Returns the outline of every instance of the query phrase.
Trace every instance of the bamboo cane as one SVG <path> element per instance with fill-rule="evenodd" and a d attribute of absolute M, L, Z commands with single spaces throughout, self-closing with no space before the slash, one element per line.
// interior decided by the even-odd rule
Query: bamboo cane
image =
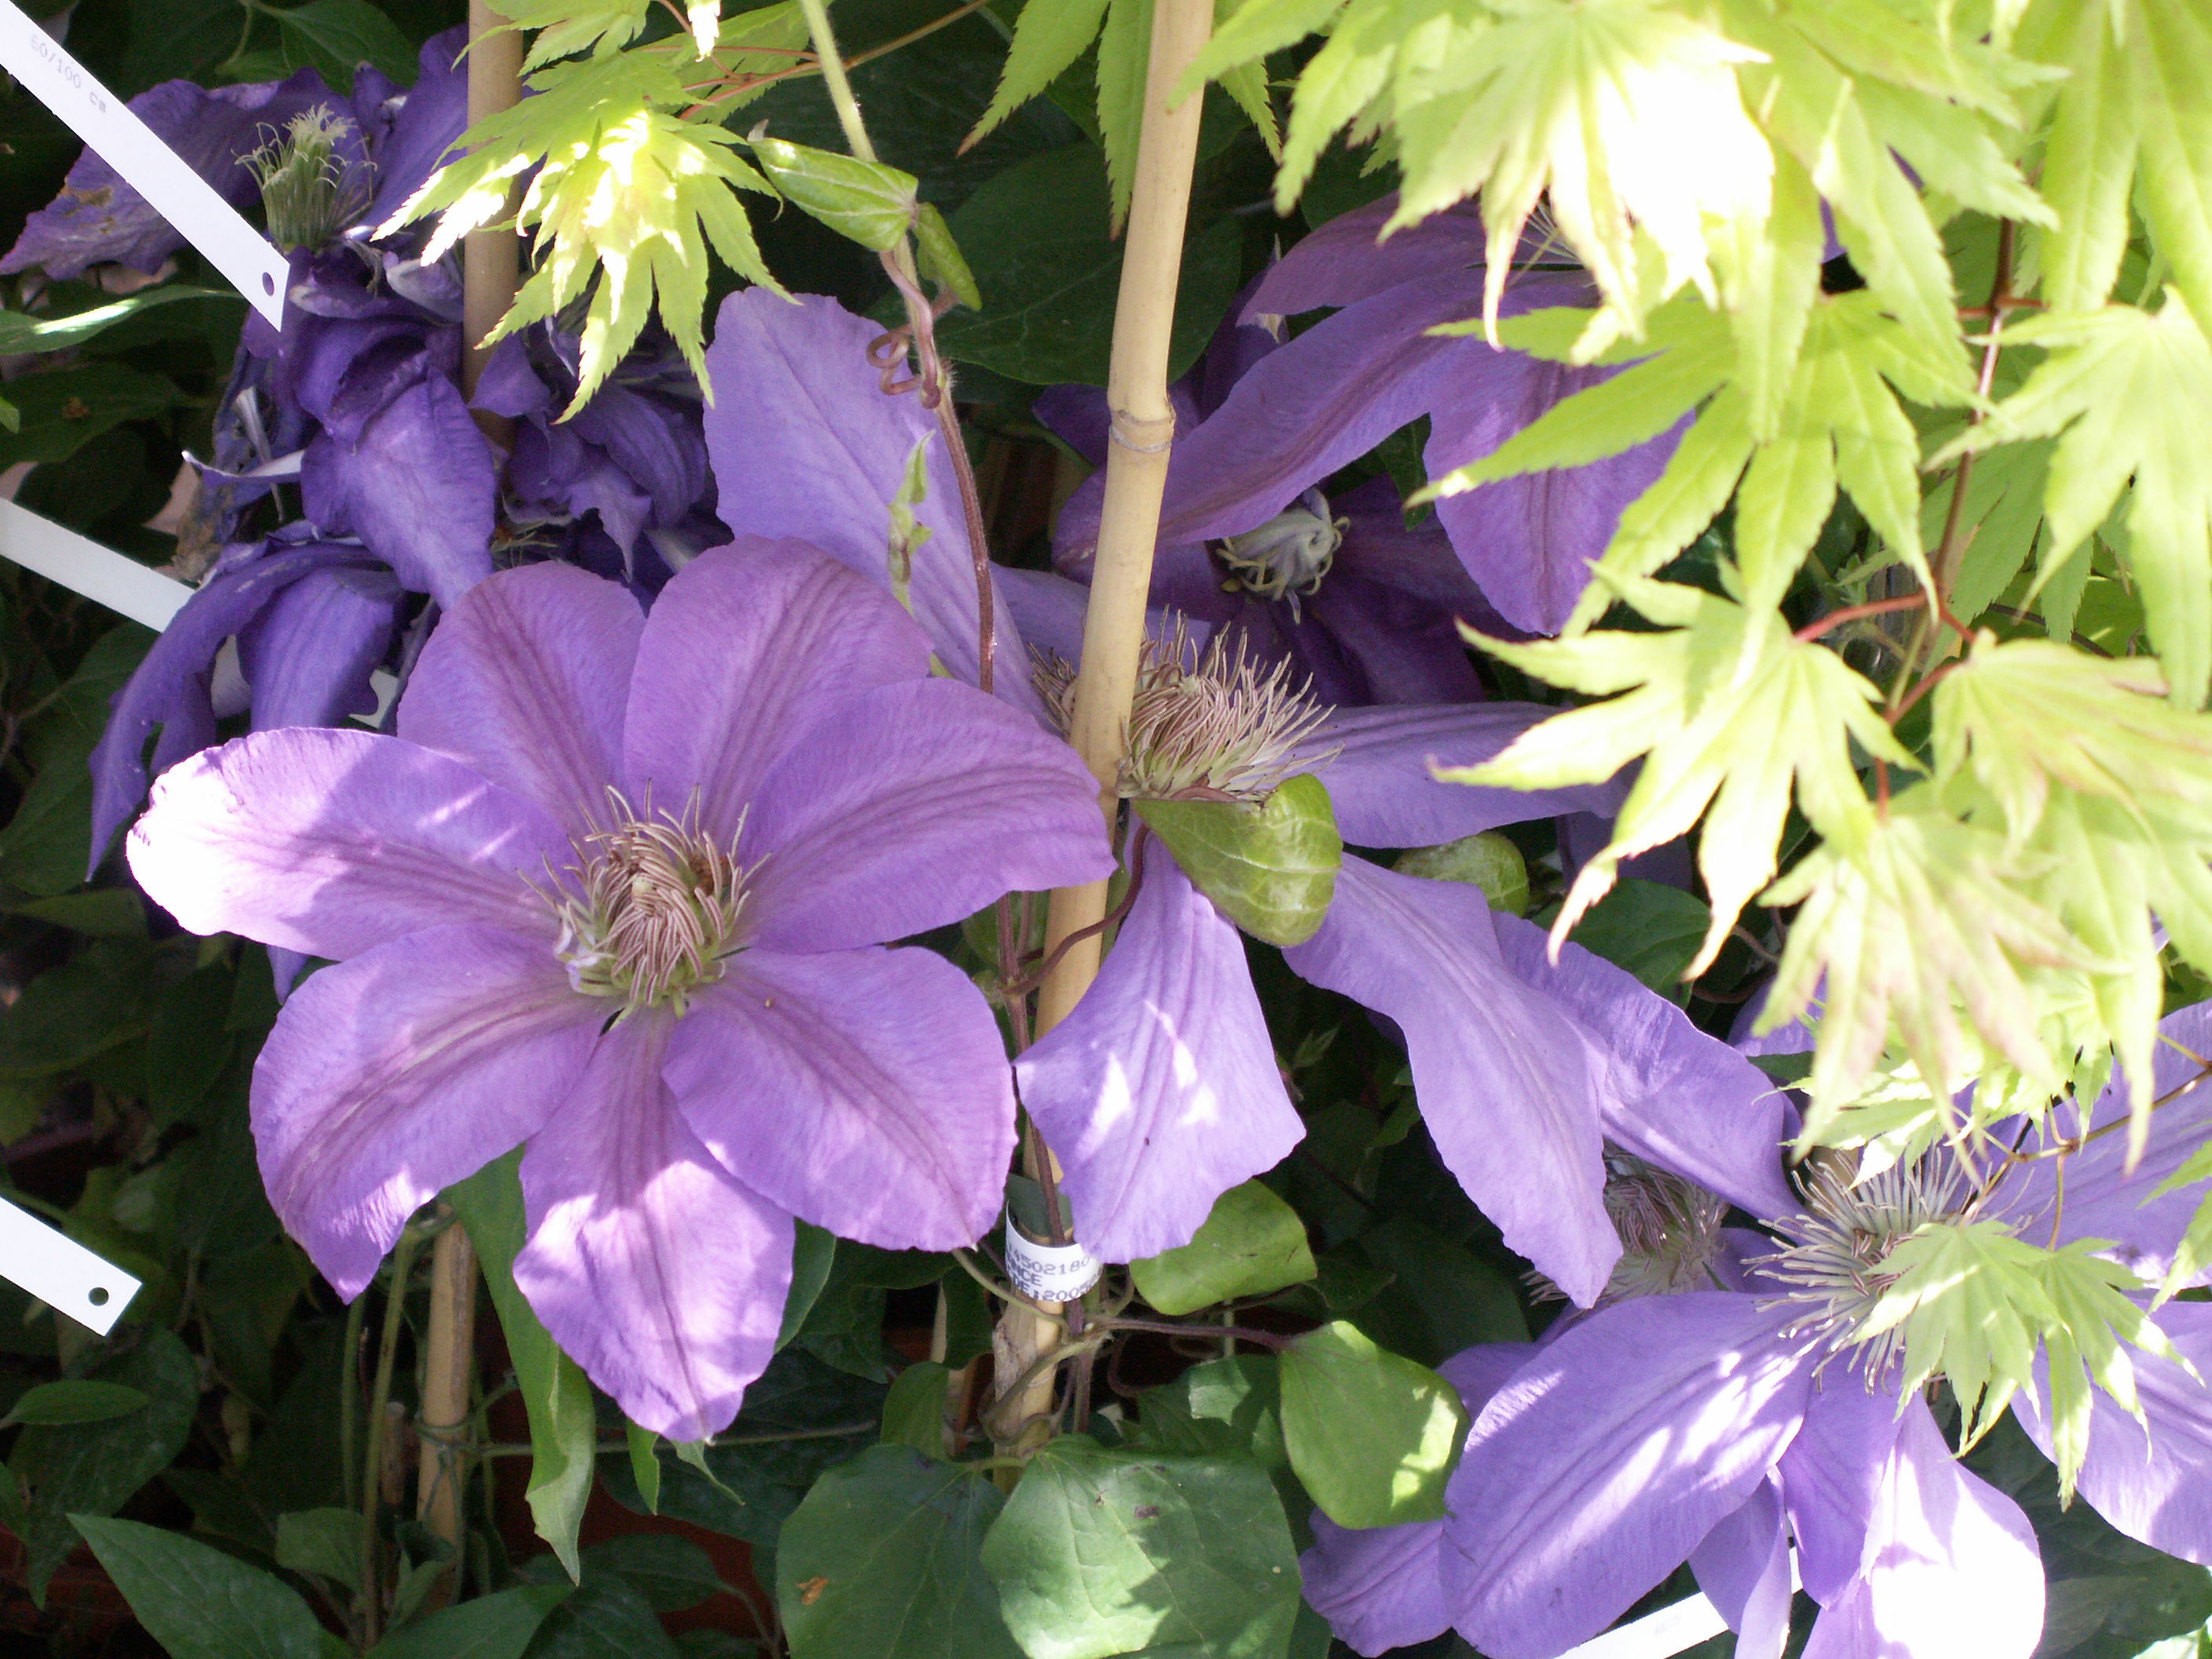
<path fill-rule="evenodd" d="M 1118 781 L 1143 640 L 1154 547 L 1176 424 L 1168 392 L 1169 355 L 1203 99 L 1194 94 L 1171 106 L 1170 96 L 1210 34 L 1214 0 L 1155 0 L 1137 167 L 1116 307 L 1108 388 L 1112 422 L 1102 514 L 1070 731 L 1071 740 L 1099 781 L 1101 807 L 1111 829 L 1119 811 Z M 1040 987 L 1036 1028 L 1040 1036 L 1067 1016 L 1098 972 L 1102 939 L 1095 933 L 1067 948 Z M 1064 1339 L 1059 1318 L 1016 1306 L 1000 1320 L 994 1363 L 1000 1377 L 1021 1377 Z M 1099 882 L 1052 893 L 1045 939 L 1048 954 L 1068 936 L 1100 922 L 1107 910 L 1107 883 Z M 1055 1375 L 1048 1367 L 994 1412 L 1017 1449 L 1025 1441 L 1023 1428 L 1050 1413 Z"/>
<path fill-rule="evenodd" d="M 421 1445 L 417 1491 L 418 1517 L 431 1533 L 459 1552 L 463 1542 L 462 1498 L 467 1468 L 463 1437 L 471 1403 L 477 1263 L 466 1231 L 456 1221 L 438 1236 L 434 1250 L 422 1389 L 418 1418 Z M 512 222 L 474 233 L 464 240 L 464 392 L 472 395 L 490 351 L 484 340 L 512 304 L 520 283 L 521 242 Z M 514 105 L 521 96 L 522 39 L 485 0 L 470 0 L 467 113 L 471 125 Z M 513 443 L 513 422 L 479 413 L 477 419 L 489 438 L 505 449 Z M 447 1597 L 459 1583 L 459 1571 L 443 1578 L 435 1595 Z"/>

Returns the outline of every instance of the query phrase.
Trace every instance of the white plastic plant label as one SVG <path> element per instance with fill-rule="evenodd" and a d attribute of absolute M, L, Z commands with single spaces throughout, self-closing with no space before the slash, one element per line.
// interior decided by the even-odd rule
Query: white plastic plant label
<path fill-rule="evenodd" d="M 0 1275 L 101 1336 L 106 1335 L 140 1289 L 141 1281 L 11 1203 L 0 1199 Z"/>
<path fill-rule="evenodd" d="M 1102 1263 L 1079 1243 L 1060 1247 L 1034 1243 L 1010 1218 L 1004 1230 L 1006 1267 L 1016 1287 L 1036 1301 L 1064 1302 L 1079 1297 L 1097 1282 L 1103 1270 Z"/>
<path fill-rule="evenodd" d="M 124 101 L 112 95 L 40 27 L 9 0 L 0 0 L 0 67 L 3 67 L 79 136 L 221 271 L 273 327 L 281 327 L 288 267 L 282 254 L 135 114 Z"/>

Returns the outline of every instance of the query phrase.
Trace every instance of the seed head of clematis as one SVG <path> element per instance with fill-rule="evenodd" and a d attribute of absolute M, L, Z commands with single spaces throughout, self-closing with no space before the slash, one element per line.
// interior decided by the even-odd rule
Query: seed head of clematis
<path fill-rule="evenodd" d="M 245 159 L 258 186 L 270 239 L 284 250 L 323 248 L 364 213 L 371 199 L 373 169 L 360 153 L 356 124 L 320 104 L 294 117 L 283 132 Z"/>
<path fill-rule="evenodd" d="M 237 933 L 334 962 L 293 993 L 256 1066 L 251 1117 L 271 1204 L 342 1295 L 356 1295 L 418 1206 L 518 1145 L 529 1236 L 514 1277 L 554 1337 L 640 1425 L 693 1441 L 726 1425 L 774 1351 L 790 1279 L 794 1217 L 878 1247 L 943 1249 L 973 1241 L 997 1214 L 1015 1132 L 1010 1073 L 993 1015 L 967 977 L 934 953 L 881 945 L 957 921 L 1003 894 L 1103 878 L 1112 867 L 1091 775 L 1066 744 L 1003 702 L 931 673 L 929 641 L 882 588 L 804 544 L 750 538 L 699 556 L 668 582 L 647 618 L 623 586 L 559 564 L 499 573 L 470 590 L 432 636 L 399 706 L 397 737 L 309 727 L 262 732 L 192 757 L 162 776 L 129 846 L 140 883 L 191 929 Z"/>

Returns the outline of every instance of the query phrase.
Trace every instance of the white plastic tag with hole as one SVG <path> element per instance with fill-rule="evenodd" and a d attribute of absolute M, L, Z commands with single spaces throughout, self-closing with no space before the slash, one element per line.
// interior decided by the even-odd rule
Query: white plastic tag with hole
<path fill-rule="evenodd" d="M 36 22 L 9 0 L 0 0 L 0 64 L 58 117 L 219 270 L 273 327 L 281 327 L 288 267 L 283 256 L 121 100 L 112 94 Z"/>
<path fill-rule="evenodd" d="M 0 1275 L 100 1335 L 106 1335 L 140 1289 L 141 1281 L 11 1203 L 0 1199 Z"/>
<path fill-rule="evenodd" d="M 1078 1297 L 1098 1281 L 1103 1266 L 1081 1243 L 1055 1246 L 1032 1242 L 1010 1218 L 1004 1229 L 1006 1267 L 1016 1286 L 1025 1295 L 1037 1301 L 1062 1302 Z"/>

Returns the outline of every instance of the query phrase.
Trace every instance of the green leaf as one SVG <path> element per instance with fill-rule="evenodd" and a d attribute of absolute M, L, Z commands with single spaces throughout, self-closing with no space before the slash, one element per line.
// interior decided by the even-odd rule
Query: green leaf
<path fill-rule="evenodd" d="M 149 1330 L 136 1349 L 100 1366 L 92 1380 L 131 1387 L 149 1398 L 144 1409 L 96 1424 L 24 1427 L 9 1458 L 9 1467 L 27 1488 L 25 1580 L 33 1597 L 42 1599 L 48 1577 L 78 1544 L 82 1516 L 112 1513 L 173 1461 L 185 1446 L 199 1401 L 198 1376 L 195 1358 L 168 1330 L 158 1328 Z"/>
<path fill-rule="evenodd" d="M 1480 887 L 1492 908 L 1524 916 L 1529 906 L 1530 889 L 1526 858 L 1509 836 L 1494 832 L 1484 832 L 1435 846 L 1411 849 L 1398 855 L 1392 866 L 1400 872 L 1425 878 L 1456 881 Z"/>
<path fill-rule="evenodd" d="M 740 139 L 714 123 L 712 109 L 678 115 L 694 104 L 673 59 L 653 52 L 632 52 L 546 68 L 531 79 L 535 94 L 472 125 L 459 142 L 466 155 L 439 169 L 385 225 L 386 232 L 434 211 L 441 216 L 422 257 L 434 262 L 471 232 L 510 217 L 509 189 L 526 173 L 532 173 L 516 221 L 524 231 L 535 227 L 538 262 L 495 331 L 496 338 L 560 312 L 591 292 L 582 325 L 579 386 L 567 414 L 580 409 L 638 337 L 653 308 L 711 398 L 703 349 L 703 314 L 708 284 L 708 245 L 740 276 L 782 292 L 763 263 L 736 191 L 774 191 L 756 169 L 732 152 Z"/>
<path fill-rule="evenodd" d="M 148 1632 L 175 1659 L 327 1659 L 331 1648 L 325 1633 L 297 1590 L 268 1573 L 175 1531 L 92 1515 L 70 1517 Z"/>
<path fill-rule="evenodd" d="M 35 1385 L 21 1395 L 0 1422 L 0 1427 L 33 1424 L 56 1425 L 100 1422 L 140 1410 L 149 1403 L 148 1395 L 137 1389 L 119 1383 L 89 1381 L 64 1380 Z"/>
<path fill-rule="evenodd" d="M 470 1233 L 505 1334 L 518 1385 L 528 1412 L 532 1449 L 532 1474 L 526 1494 L 536 1528 L 574 1577 L 579 1571 L 576 1538 L 593 1480 L 597 1436 L 592 1390 L 580 1367 L 561 1351 L 514 1280 L 513 1262 L 526 1241 L 526 1226 L 517 1149 L 446 1192 Z"/>
<path fill-rule="evenodd" d="M 1279 1500 L 1265 1472 L 1247 1462 L 1108 1452 L 1079 1436 L 1053 1441 L 1033 1459 L 982 1547 L 983 1560 L 997 1586 L 1006 1623 L 1030 1659 L 1106 1659 L 1111 1656 L 1151 1651 L 1198 1659 L 1259 1659 L 1282 1652 L 1300 1600 L 1295 1555 Z"/>
<path fill-rule="evenodd" d="M 367 0 L 309 0 L 307 4 L 287 9 L 266 9 L 264 14 L 274 18 L 282 31 L 282 47 L 288 63 L 316 68 L 328 84 L 343 96 L 351 92 L 356 65 L 368 63 L 403 87 L 415 79 L 417 56 L 405 36 L 385 13 Z"/>
<path fill-rule="evenodd" d="M 1623 594 L 1656 621 L 1674 625 L 1669 633 L 1591 632 L 1572 639 L 1515 644 L 1474 636 L 1485 648 L 1534 677 L 1594 696 L 1623 695 L 1545 720 L 1485 766 L 1439 772 L 1447 781 L 1534 789 L 1605 779 L 1639 755 L 1646 761 L 1616 820 L 1613 841 L 1578 873 L 1553 934 L 1561 939 L 1613 884 L 1619 861 L 1682 836 L 1703 817 L 1698 864 L 1711 901 L 1711 921 L 1689 973 L 1705 971 L 1749 899 L 1772 878 L 1792 790 L 1803 813 L 1824 835 L 1854 844 L 1875 822 L 1852 761 L 1852 743 L 1897 766 L 1917 767 L 1876 711 L 1877 690 L 1819 642 L 1796 640 L 1780 615 L 1683 586 L 1639 580 L 1624 584 Z"/>
<path fill-rule="evenodd" d="M 147 931 L 145 904 L 137 891 L 130 889 L 109 889 L 64 894 L 21 901 L 0 907 L 6 913 L 56 925 L 89 937 L 143 939 Z"/>
<path fill-rule="evenodd" d="M 183 401 L 179 391 L 168 379 L 108 361 L 28 374 L 9 383 L 9 394 L 21 416 L 19 428 L 0 438 L 0 468 L 22 462 L 49 464 L 67 459 L 93 438 L 122 423 L 159 415 Z"/>
<path fill-rule="evenodd" d="M 657 1455 L 660 1436 L 626 1420 L 625 1430 L 628 1458 L 631 1473 L 643 1506 L 647 1513 L 659 1513 L 661 1467 Z"/>
<path fill-rule="evenodd" d="M 1285 1467 L 1289 1458 L 1283 1442 L 1278 1362 L 1271 1356 L 1241 1354 L 1198 1364 L 1171 1382 L 1145 1392 L 1139 1431 L 1145 1449 L 1171 1454 L 1251 1461 L 1267 1469 Z"/>
<path fill-rule="evenodd" d="M 2179 295 L 2170 295 L 2158 313 L 2114 305 L 2085 315 L 2045 314 L 2008 328 L 2008 343 L 2047 347 L 2051 354 L 1990 418 L 1959 436 L 1930 462 L 2023 439 L 2056 438 L 2044 500 L 2053 564 L 2079 546 L 2111 515 L 2124 486 L 2134 480 L 2125 513 L 2128 567 L 2142 591 L 2145 614 L 2179 702 L 2201 708 L 2212 681 L 2212 474 L 2200 462 L 2212 439 L 2212 344 Z"/>
<path fill-rule="evenodd" d="M 135 671 L 155 636 L 137 623 L 124 623 L 100 635 L 43 714 L 25 726 L 21 742 L 37 774 L 0 837 L 0 877 L 28 893 L 55 896 L 81 885 L 100 849 L 88 849 L 92 781 L 88 760 L 107 721 L 112 699 Z"/>
<path fill-rule="evenodd" d="M 2014 39 L 2022 56 L 2067 71 L 2050 87 L 2054 108 L 2043 164 L 2043 186 L 2059 217 L 2044 240 L 2045 295 L 2057 308 L 2080 311 L 2097 307 L 2109 295 L 2129 240 L 2130 204 L 2139 210 L 2157 252 L 2199 318 L 2212 317 L 2212 102 L 2199 68 L 2212 58 L 2212 26 L 2192 0 L 2030 0 Z"/>
<path fill-rule="evenodd" d="M 222 291 L 182 284 L 166 284 L 141 290 L 129 297 L 64 315 L 49 316 L 0 311 L 0 355 L 39 354 L 80 346 L 116 325 L 149 309 L 179 301 L 228 301 L 232 297 Z"/>
<path fill-rule="evenodd" d="M 789 1344 L 806 1322 L 807 1316 L 830 1279 L 838 1243 L 834 1235 L 800 1220 L 795 1224 L 793 1273 L 777 1345 L 779 1350 Z"/>
<path fill-rule="evenodd" d="M 1131 1273 L 1140 1296 L 1159 1312 L 1178 1316 L 1218 1303 L 1263 1295 L 1311 1279 L 1316 1273 L 1304 1222 L 1291 1206 L 1257 1180 L 1224 1191 L 1188 1244 L 1131 1264 Z"/>
<path fill-rule="evenodd" d="M 565 1585 L 526 1583 L 443 1609 L 389 1636 L 372 1650 L 371 1659 L 520 1659 L 549 1615 L 570 1593 Z"/>
<path fill-rule="evenodd" d="M 908 1366 L 894 1381 L 884 1405 L 882 1438 L 884 1443 L 907 1447 L 940 1460 L 946 1456 L 946 1403 L 951 1370 L 942 1363 L 923 1360 Z"/>
<path fill-rule="evenodd" d="M 587 1579 L 596 1572 L 615 1572 L 641 1593 L 658 1613 L 684 1612 L 728 1591 L 706 1551 L 688 1539 L 657 1534 L 631 1534 L 604 1540 L 584 1552 Z"/>
<path fill-rule="evenodd" d="M 1096 70 L 1096 94 L 1099 131 L 1111 191 L 1113 226 L 1117 235 L 1127 213 L 1134 183 L 1152 23 L 1153 0 L 1109 0 L 1104 24 L 1099 34 Z"/>
<path fill-rule="evenodd" d="M 574 1590 L 555 1584 L 568 1594 L 546 1615 L 527 1649 L 531 1659 L 678 1659 L 676 1649 L 648 1596 L 618 1572 L 602 1567 L 587 1555 L 584 1583 Z"/>
<path fill-rule="evenodd" d="M 1377 1346 L 1351 1324 L 1338 1321 L 1294 1339 L 1279 1354 L 1283 1436 L 1292 1468 L 1322 1510 L 1341 1526 L 1370 1528 L 1443 1518 L 1444 1485 L 1465 1438 L 1469 1419 L 1455 1389 L 1436 1373 Z"/>
<path fill-rule="evenodd" d="M 166 1124 L 183 1121 L 205 1097 L 231 1057 L 235 1042 L 222 1026 L 235 984 L 232 970 L 219 963 L 203 968 L 166 988 L 154 1008 L 149 1036 L 147 1105 L 156 1121 Z"/>
<path fill-rule="evenodd" d="M 280 1516 L 276 1519 L 275 1558 L 278 1565 L 295 1572 L 314 1573 L 349 1587 L 358 1582 L 362 1560 L 362 1516 L 356 1510 L 326 1507 Z"/>
<path fill-rule="evenodd" d="M 834 231 L 872 251 L 885 252 L 898 245 L 914 223 L 918 203 L 918 182 L 914 175 L 875 161 L 761 135 L 747 141 L 763 173 L 792 203 Z"/>
<path fill-rule="evenodd" d="M 1217 801 L 1138 799 L 1132 806 L 1194 884 L 1245 931 L 1270 944 L 1288 947 L 1310 939 L 1326 915 L 1343 852 L 1326 787 L 1308 773 L 1286 780 L 1261 804 Z"/>
<path fill-rule="evenodd" d="M 878 1445 L 824 1475 L 785 1524 L 776 1548 L 775 1595 L 793 1659 L 1016 1659 L 1019 1652 L 1008 1633 L 977 1551 L 1005 1502 L 982 1470 L 932 1460 L 904 1446 Z"/>
<path fill-rule="evenodd" d="M 1097 37 L 1105 15 L 1107 0 L 1028 0 L 1017 20 L 1005 65 L 991 102 L 962 147 L 971 147 L 1000 125 L 1018 107 L 1042 93 L 1077 60 Z"/>
<path fill-rule="evenodd" d="M 982 304 L 975 277 L 946 221 L 934 205 L 924 202 L 917 207 L 915 226 L 920 273 L 954 295 L 961 304 L 975 310 Z"/>
<path fill-rule="evenodd" d="M 1680 1003 L 1685 1000 L 1684 974 L 1696 957 L 1711 921 L 1709 907 L 1694 895 L 1660 883 L 1630 878 L 1620 882 L 1583 915 L 1574 933 L 1575 943 L 1633 974 L 1646 987 Z"/>
<path fill-rule="evenodd" d="M 950 314 L 939 324 L 938 342 L 947 356 L 1036 386 L 1067 382 L 1104 385 L 1123 245 L 1109 234 L 1110 202 L 1101 153 L 1085 142 L 1033 156 L 997 174 L 951 215 L 951 228 L 966 254 L 980 297 L 981 310 Z M 1196 360 L 1240 284 L 1243 238 L 1237 222 L 1226 216 L 1192 228 L 1178 283 L 1169 373 L 1180 375 Z"/>

